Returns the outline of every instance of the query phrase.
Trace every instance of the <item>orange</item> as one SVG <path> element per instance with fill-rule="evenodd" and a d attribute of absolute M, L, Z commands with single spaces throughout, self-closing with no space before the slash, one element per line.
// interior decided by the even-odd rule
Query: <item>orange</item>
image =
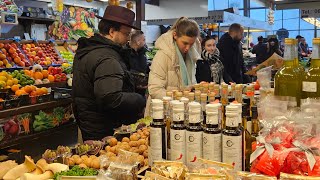
<path fill-rule="evenodd" d="M 43 78 L 47 78 L 49 74 L 48 70 L 44 70 L 42 71 L 43 77 Z"/>
<path fill-rule="evenodd" d="M 36 94 L 37 96 L 41 96 L 43 92 L 41 89 L 42 88 L 37 88 L 36 90 Z"/>
<path fill-rule="evenodd" d="M 6 58 L 4 61 L 3 59 L 3 64 L 6 65 L 8 64 L 8 60 Z"/>
<path fill-rule="evenodd" d="M 37 79 L 38 79 L 42 80 L 43 78 L 43 74 L 40 72 L 35 72 L 34 74 L 34 78 Z"/>
<path fill-rule="evenodd" d="M 50 82 L 54 82 L 55 79 L 53 75 L 48 75 L 48 79 Z"/>
<path fill-rule="evenodd" d="M 37 96 L 36 91 L 32 91 L 29 95 L 32 97 Z"/>
<path fill-rule="evenodd" d="M 24 70 L 24 72 L 26 75 L 31 77 L 31 71 L 29 70 Z"/>
<path fill-rule="evenodd" d="M 46 87 L 42 87 L 41 90 L 43 95 L 48 94 L 48 89 Z"/>
<path fill-rule="evenodd" d="M 24 90 L 17 90 L 15 93 L 16 96 L 19 96 L 27 94 Z"/>
<path fill-rule="evenodd" d="M 25 92 L 29 93 L 28 94 L 32 92 L 32 87 L 28 85 L 24 87 Z"/>
<path fill-rule="evenodd" d="M 15 91 L 19 90 L 19 85 L 16 85 L 16 84 L 12 86 L 11 89 L 13 92 L 17 92 Z"/>
<path fill-rule="evenodd" d="M 37 87 L 33 85 L 29 86 L 32 88 L 32 91 L 36 91 Z"/>

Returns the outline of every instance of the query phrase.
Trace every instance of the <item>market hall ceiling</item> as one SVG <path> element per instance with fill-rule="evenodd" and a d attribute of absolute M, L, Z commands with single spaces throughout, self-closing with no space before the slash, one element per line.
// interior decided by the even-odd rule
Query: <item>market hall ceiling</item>
<path fill-rule="evenodd" d="M 309 8 L 320 7 L 320 0 L 254 0 L 262 3 L 266 6 L 264 7 L 269 7 L 270 3 L 270 2 L 274 2 L 275 5 L 277 10 L 286 9 L 294 9 Z"/>

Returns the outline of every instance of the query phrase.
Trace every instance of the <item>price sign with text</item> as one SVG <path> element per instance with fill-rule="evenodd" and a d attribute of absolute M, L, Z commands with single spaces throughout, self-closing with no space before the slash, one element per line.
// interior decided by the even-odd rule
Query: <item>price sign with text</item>
<path fill-rule="evenodd" d="M 313 18 L 311 17 L 315 18 L 319 18 L 320 16 L 320 8 L 315 8 L 311 9 L 301 9 L 300 14 L 301 18 Z"/>

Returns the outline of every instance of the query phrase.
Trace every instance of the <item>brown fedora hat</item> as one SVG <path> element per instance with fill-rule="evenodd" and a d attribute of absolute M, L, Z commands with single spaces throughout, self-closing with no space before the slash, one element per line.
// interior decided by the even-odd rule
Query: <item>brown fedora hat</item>
<path fill-rule="evenodd" d="M 97 18 L 109 21 L 117 22 L 123 25 L 136 29 L 140 30 L 141 29 L 135 26 L 134 27 L 135 14 L 134 12 L 127 8 L 121 6 L 117 6 L 111 5 L 109 7 L 108 5 L 104 13 L 103 17 L 96 15 Z"/>

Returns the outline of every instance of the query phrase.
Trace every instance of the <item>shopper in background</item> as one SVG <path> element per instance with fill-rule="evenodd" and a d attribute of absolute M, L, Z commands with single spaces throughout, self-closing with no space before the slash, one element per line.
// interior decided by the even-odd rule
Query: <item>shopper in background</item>
<path fill-rule="evenodd" d="M 299 55 L 302 57 L 306 57 L 310 56 L 311 52 L 310 52 L 308 44 L 307 45 L 306 41 L 304 37 L 301 37 L 300 42 L 298 48 Z"/>
<path fill-rule="evenodd" d="M 302 36 L 301 35 L 297 35 L 296 38 L 298 41 L 298 46 L 301 41 Z"/>
<path fill-rule="evenodd" d="M 246 71 L 244 67 L 244 63 L 242 49 L 240 40 L 241 41 L 243 37 L 244 28 L 239 24 L 235 23 L 229 27 L 229 31 L 223 35 L 220 39 L 218 44 L 217 45 L 218 49 L 220 50 L 221 60 L 224 66 L 224 69 L 229 76 L 231 77 L 232 81 L 232 82 L 239 83 L 245 83 L 250 82 L 250 80 L 248 76 L 244 74 Z"/>
<path fill-rule="evenodd" d="M 226 82 L 230 82 L 230 76 L 229 78 L 225 72 L 224 74 L 224 68 L 222 63 L 220 60 L 220 54 L 219 50 L 216 46 L 216 41 L 214 37 L 212 36 L 207 36 L 202 42 L 202 46 L 203 50 L 201 54 L 201 59 L 198 60 L 196 64 L 196 79 L 198 83 L 203 82 L 201 81 L 210 82 L 214 82 L 218 84 L 219 84 L 225 80 Z"/>
<path fill-rule="evenodd" d="M 132 28 L 138 29 L 132 25 L 135 18 L 135 13 L 128 9 L 120 6 L 107 6 L 103 17 L 97 16 L 101 20 L 98 26 L 99 32 L 90 38 L 80 38 L 78 42 L 78 49 L 76 53 L 73 68 L 73 97 L 75 116 L 80 128 L 82 134 L 83 140 L 99 140 L 106 136 L 113 135 L 114 129 L 124 124 L 131 124 L 141 117 L 145 104 L 144 98 L 140 95 L 134 92 L 134 84 L 129 71 L 130 66 L 129 62 L 130 52 L 122 48 L 128 41 Z"/>
<path fill-rule="evenodd" d="M 264 62 L 267 58 L 267 44 L 263 43 L 264 38 L 261 36 L 259 36 L 258 39 L 258 44 L 253 47 L 252 52 L 254 54 L 256 54 L 256 60 L 257 64 L 260 64 Z"/>
<path fill-rule="evenodd" d="M 201 58 L 200 55 L 201 47 L 200 43 L 198 39 L 200 31 L 197 23 L 193 20 L 184 17 L 180 17 L 172 27 L 171 30 L 164 34 L 159 37 L 155 44 L 155 48 L 159 49 L 154 57 L 149 75 L 149 79 L 148 86 L 149 93 L 152 99 L 162 99 L 166 94 L 166 90 L 182 90 L 190 88 L 194 84 L 196 83 L 195 74 L 195 64 L 197 60 Z M 147 109 L 145 113 L 148 113 Z"/>
<path fill-rule="evenodd" d="M 267 54 L 266 59 L 267 59 L 273 55 L 275 53 L 279 55 L 280 56 L 284 55 L 283 54 L 283 53 L 280 49 L 280 47 L 279 42 L 277 38 L 270 38 L 267 43 Z"/>
<path fill-rule="evenodd" d="M 136 30 L 131 33 L 129 45 L 128 47 L 131 49 L 131 54 L 130 59 L 131 71 L 147 74 L 149 72 L 147 64 L 146 50 L 147 52 L 146 45 L 146 41 L 144 33 L 140 30 Z"/>
<path fill-rule="evenodd" d="M 218 35 L 215 34 L 212 36 L 213 38 L 216 42 L 217 43 L 219 39 Z"/>

